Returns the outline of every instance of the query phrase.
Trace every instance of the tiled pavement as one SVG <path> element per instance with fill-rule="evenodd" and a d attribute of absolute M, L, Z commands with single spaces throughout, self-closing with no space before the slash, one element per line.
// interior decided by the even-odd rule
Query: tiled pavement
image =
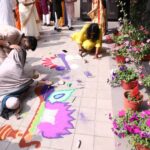
<path fill-rule="evenodd" d="M 107 79 L 109 75 L 110 71 L 110 62 L 109 57 L 103 50 L 102 56 L 99 60 L 95 60 L 92 56 L 87 55 L 86 57 L 76 60 L 69 61 L 70 63 L 75 64 L 76 67 L 70 71 L 63 72 L 59 72 L 42 67 L 41 63 L 41 59 L 49 56 L 55 54 L 62 53 L 63 48 L 69 52 L 65 54 L 67 55 L 74 56 L 78 55 L 78 48 L 76 43 L 72 42 L 70 38 L 70 34 L 74 32 L 69 31 L 64 27 L 62 33 L 57 33 L 51 28 L 45 28 L 42 30 L 41 39 L 38 45 L 38 49 L 34 52 L 29 52 L 27 61 L 28 65 L 32 65 L 35 69 L 41 73 L 40 79 L 44 77 L 50 80 L 56 81 L 61 80 L 61 76 L 64 75 L 70 76 L 71 78 L 69 82 L 72 82 L 74 87 L 74 82 L 78 79 L 82 80 L 84 87 L 85 88 L 76 90 L 72 98 L 76 97 L 75 102 L 68 101 L 72 107 L 71 108 L 77 110 L 72 114 L 75 119 L 73 122 L 74 129 L 70 130 L 71 134 L 59 139 L 45 139 L 35 135 L 32 139 L 37 139 L 41 141 L 41 145 L 40 150 L 115 150 L 115 145 L 114 136 L 111 130 L 111 124 L 108 118 L 108 114 L 112 112 L 112 103 L 111 88 L 107 83 Z M 18 129 L 24 132 L 28 126 L 38 106 L 39 102 L 39 98 L 35 96 L 33 91 L 31 90 L 30 94 L 27 96 L 22 114 L 21 113 L 22 118 L 18 121 L 13 115 L 8 122 L 0 117 L 0 126 L 7 124 L 12 125 L 14 129 Z M 4 141 L 0 141 L 0 150 L 32 150 L 37 148 L 32 147 L 26 148 L 20 148 L 18 145 L 20 138 L 13 139 L 9 138 Z M 88 78 L 82 73 L 85 71 L 89 71 L 93 74 L 93 78 Z M 78 31 L 83 23 L 79 21 L 79 24 L 75 26 Z M 85 58 L 89 62 L 87 63 L 84 62 Z M 103 47 L 108 47 L 104 43 Z M 64 87 L 59 86 L 60 90 Z"/>

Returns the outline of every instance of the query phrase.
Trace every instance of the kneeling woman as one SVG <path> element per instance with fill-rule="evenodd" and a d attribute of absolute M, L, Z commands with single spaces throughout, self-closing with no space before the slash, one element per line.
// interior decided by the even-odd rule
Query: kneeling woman
<path fill-rule="evenodd" d="M 92 24 L 87 24 L 83 26 L 83 27 L 80 31 L 75 33 L 71 36 L 74 41 L 76 41 L 79 47 L 79 51 L 82 57 L 83 52 L 89 52 L 89 53 L 93 51 L 95 52 L 95 58 L 98 58 L 98 55 L 102 46 L 102 36 L 101 29 L 100 29 L 98 24 L 96 23 L 90 23 Z"/>

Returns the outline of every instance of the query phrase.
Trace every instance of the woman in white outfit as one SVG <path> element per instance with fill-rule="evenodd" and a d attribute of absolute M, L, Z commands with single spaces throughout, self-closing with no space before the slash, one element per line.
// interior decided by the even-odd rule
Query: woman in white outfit
<path fill-rule="evenodd" d="M 0 0 L 0 12 L 1 10 L 0 17 L 0 25 L 6 25 L 15 26 L 15 20 L 14 16 L 15 14 L 16 0 Z"/>
<path fill-rule="evenodd" d="M 40 33 L 39 35 L 40 26 L 40 22 L 36 8 L 35 4 L 35 0 L 18 0 L 19 2 L 19 10 L 21 25 L 21 31 L 27 36 L 33 36 L 37 38 L 38 40 Z"/>

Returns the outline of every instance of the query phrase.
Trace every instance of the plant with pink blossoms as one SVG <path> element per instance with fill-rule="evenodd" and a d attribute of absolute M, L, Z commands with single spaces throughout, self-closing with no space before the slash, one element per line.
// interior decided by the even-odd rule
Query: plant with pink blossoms
<path fill-rule="evenodd" d="M 145 56 L 149 55 L 150 53 L 150 44 L 148 43 L 141 43 L 140 45 L 136 45 L 131 47 L 129 51 L 128 51 L 131 57 L 132 58 L 133 58 L 135 62 L 139 63 L 144 57 Z"/>
<path fill-rule="evenodd" d="M 137 145 L 141 145 L 147 148 L 150 148 L 150 110 L 146 110 L 141 112 L 135 112 L 129 111 L 125 112 L 124 110 L 121 110 L 116 117 L 110 117 L 111 120 L 113 125 L 112 130 L 116 136 L 117 136 L 120 138 L 127 138 L 129 143 L 131 144 L 134 149 Z"/>

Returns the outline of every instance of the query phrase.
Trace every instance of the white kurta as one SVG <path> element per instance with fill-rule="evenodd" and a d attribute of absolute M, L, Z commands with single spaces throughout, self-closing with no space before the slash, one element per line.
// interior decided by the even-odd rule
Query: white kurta
<path fill-rule="evenodd" d="M 20 15 L 21 27 L 21 31 L 27 36 L 35 36 L 37 39 L 39 36 L 39 19 L 35 5 L 36 4 L 34 4 L 27 6 L 26 7 L 23 3 L 25 2 L 26 3 L 32 2 L 29 0 L 19 0 L 19 11 Z"/>
<path fill-rule="evenodd" d="M 16 3 L 15 2 L 17 1 L 13 0 L 0 0 L 0 12 L 1 10 L 0 15 L 0 25 L 8 25 L 15 26 L 15 20 L 14 16 L 13 9 L 15 9 Z"/>

